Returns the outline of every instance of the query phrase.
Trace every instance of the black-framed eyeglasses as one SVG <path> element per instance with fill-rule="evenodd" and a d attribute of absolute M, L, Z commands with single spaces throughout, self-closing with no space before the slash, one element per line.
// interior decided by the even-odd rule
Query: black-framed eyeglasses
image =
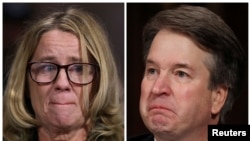
<path fill-rule="evenodd" d="M 74 63 L 66 65 L 61 65 L 49 62 L 29 62 L 27 68 L 28 70 L 32 80 L 37 83 L 40 84 L 47 84 L 52 82 L 55 81 L 61 69 L 65 69 L 65 71 L 67 75 L 68 80 L 72 82 L 73 83 L 81 85 L 86 85 L 92 82 L 95 77 L 96 74 L 99 67 L 97 65 L 89 63 Z"/>

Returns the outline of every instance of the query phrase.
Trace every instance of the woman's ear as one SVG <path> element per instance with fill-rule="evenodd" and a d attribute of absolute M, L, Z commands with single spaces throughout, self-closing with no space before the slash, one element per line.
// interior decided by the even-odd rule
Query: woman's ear
<path fill-rule="evenodd" d="M 224 85 L 220 85 L 222 86 L 219 86 L 215 89 L 213 90 L 212 95 L 212 101 L 211 114 L 213 115 L 217 115 L 221 110 L 223 106 L 224 105 L 228 95 L 228 87 Z"/>

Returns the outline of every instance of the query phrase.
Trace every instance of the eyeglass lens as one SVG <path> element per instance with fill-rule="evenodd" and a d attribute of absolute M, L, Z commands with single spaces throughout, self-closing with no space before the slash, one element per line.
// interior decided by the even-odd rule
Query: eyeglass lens
<path fill-rule="evenodd" d="M 92 64 L 82 63 L 78 63 L 61 66 L 57 64 L 44 62 L 34 62 L 36 63 L 31 63 L 29 71 L 33 80 L 39 83 L 47 83 L 51 82 L 55 80 L 61 68 L 64 68 L 68 77 L 68 79 L 74 83 L 81 84 L 87 84 L 91 82 L 92 82 L 93 79 L 95 74 L 95 66 Z"/>

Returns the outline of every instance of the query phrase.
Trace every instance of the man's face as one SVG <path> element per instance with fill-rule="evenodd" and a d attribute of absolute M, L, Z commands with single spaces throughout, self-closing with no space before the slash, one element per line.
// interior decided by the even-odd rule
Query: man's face
<path fill-rule="evenodd" d="M 180 34 L 166 30 L 161 30 L 155 37 L 152 43 L 146 62 L 146 66 L 144 76 L 141 85 L 140 112 L 143 120 L 145 124 L 152 133 L 169 133 L 176 134 L 188 132 L 190 130 L 204 130 L 209 122 L 212 108 L 212 93 L 216 93 L 213 91 L 208 89 L 209 83 L 209 77 L 210 73 L 204 62 L 209 60 L 210 55 L 202 50 L 189 38 L 181 34 Z"/>
<path fill-rule="evenodd" d="M 84 114 L 82 108 L 83 103 L 82 95 L 83 91 L 83 87 L 78 85 L 72 84 L 68 79 L 65 70 L 61 69 L 55 81 L 45 85 L 40 85 L 33 81 L 29 78 L 29 87 L 31 100 L 33 108 L 35 112 L 36 119 L 42 123 L 42 127 L 50 128 L 50 127 L 63 129 L 64 128 L 78 128 L 82 126 L 84 122 Z M 57 30 L 52 30 L 43 34 L 38 44 L 35 52 L 31 62 L 50 62 L 55 63 L 60 65 L 64 65 L 81 62 L 80 50 L 79 41 L 76 36 L 70 33 Z M 87 87 L 91 88 L 91 84 L 84 86 L 84 88 Z"/>

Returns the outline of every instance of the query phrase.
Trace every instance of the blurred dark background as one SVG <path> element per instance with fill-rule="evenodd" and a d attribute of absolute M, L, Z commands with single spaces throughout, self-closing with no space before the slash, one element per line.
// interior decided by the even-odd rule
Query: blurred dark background
<path fill-rule="evenodd" d="M 6 82 L 8 76 L 7 75 L 12 61 L 15 54 L 16 42 L 23 32 L 26 27 L 26 23 L 43 16 L 51 12 L 56 11 L 59 9 L 63 9 L 69 6 L 75 6 L 90 12 L 96 16 L 103 26 L 107 32 L 110 42 L 111 46 L 118 68 L 119 75 L 123 84 L 124 80 L 124 3 L 3 3 L 3 67 L 4 89 Z M 123 94 L 122 99 L 123 101 Z"/>
<path fill-rule="evenodd" d="M 144 71 L 142 51 L 142 31 L 145 24 L 151 17 L 161 10 L 173 8 L 184 3 L 127 3 L 127 135 L 128 137 L 141 134 L 148 132 L 143 123 L 140 117 L 139 112 L 140 85 Z M 235 33 L 242 45 L 245 50 L 247 57 L 248 55 L 248 3 L 195 3 L 185 3 L 191 5 L 196 5 L 206 7 L 212 11 L 220 16 L 232 29 Z M 246 58 L 245 65 L 243 69 L 244 76 L 241 80 L 241 89 L 237 92 L 241 95 L 237 100 L 234 106 L 231 114 L 227 122 L 229 124 L 248 124 L 248 62 L 248 58 Z"/>

